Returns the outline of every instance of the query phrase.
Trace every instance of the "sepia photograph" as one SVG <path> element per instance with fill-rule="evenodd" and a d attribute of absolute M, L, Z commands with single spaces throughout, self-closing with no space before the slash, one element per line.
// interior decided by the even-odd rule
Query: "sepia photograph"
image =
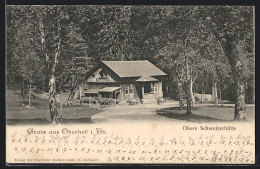
<path fill-rule="evenodd" d="M 13 164 L 61 164 L 65 163 L 74 164 L 249 164 L 255 164 L 255 8 L 251 6 L 202 6 L 106 5 L 6 5 L 5 20 L 6 40 L 5 73 L 6 111 L 6 164 Z"/>

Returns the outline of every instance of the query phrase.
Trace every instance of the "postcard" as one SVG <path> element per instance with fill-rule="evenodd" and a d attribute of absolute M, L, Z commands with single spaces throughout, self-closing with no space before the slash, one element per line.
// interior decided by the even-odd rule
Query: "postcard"
<path fill-rule="evenodd" d="M 255 159 L 255 13 L 254 6 L 146 6 L 66 5 L 46 5 L 42 6 L 30 5 L 6 5 L 6 156 L 7 165 L 28 164 L 223 164 L 255 164 Z"/>

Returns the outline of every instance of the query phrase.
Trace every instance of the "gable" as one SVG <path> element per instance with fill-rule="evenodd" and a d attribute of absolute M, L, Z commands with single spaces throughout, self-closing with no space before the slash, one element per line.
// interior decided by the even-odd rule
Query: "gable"
<path fill-rule="evenodd" d="M 113 72 L 103 65 L 99 65 L 92 71 L 91 71 L 87 78 L 86 82 L 116 82 L 116 77 Z"/>

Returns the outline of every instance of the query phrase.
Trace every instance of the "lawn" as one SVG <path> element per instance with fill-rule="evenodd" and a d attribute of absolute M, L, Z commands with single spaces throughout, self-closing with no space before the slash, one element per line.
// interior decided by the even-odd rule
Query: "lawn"
<path fill-rule="evenodd" d="M 208 105 L 198 104 L 197 107 L 192 109 L 192 113 L 191 115 L 187 115 L 186 113 L 186 109 L 181 109 L 178 107 L 174 107 L 162 109 L 156 111 L 158 115 L 176 119 L 178 120 L 182 120 L 192 122 L 217 122 L 232 121 L 234 117 L 234 105 L 223 105 L 225 106 L 218 105 L 220 106 Z M 253 105 L 247 105 L 246 108 L 247 113 L 246 116 L 247 121 L 254 121 L 255 117 L 255 106 Z"/>
<path fill-rule="evenodd" d="M 23 98 L 20 94 L 19 92 L 14 91 L 6 90 L 6 118 L 7 124 L 50 124 L 50 115 L 48 101 L 49 100 L 37 97 L 34 97 L 31 102 L 32 106 L 31 108 L 25 107 L 28 103 L 28 99 L 27 97 Z M 91 122 L 91 116 L 101 111 L 94 109 L 90 108 L 87 106 L 76 106 L 74 107 L 63 107 L 62 110 L 63 119 L 63 123 L 82 123 L 86 122 L 87 123 Z"/>

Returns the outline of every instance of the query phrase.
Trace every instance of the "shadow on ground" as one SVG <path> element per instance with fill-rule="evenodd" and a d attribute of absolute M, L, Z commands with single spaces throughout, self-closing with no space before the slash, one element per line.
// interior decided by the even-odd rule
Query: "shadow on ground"
<path fill-rule="evenodd" d="M 37 118 L 35 119 L 7 119 L 6 122 L 7 125 L 46 125 L 51 124 L 50 120 Z M 93 121 L 89 118 L 80 118 L 78 119 L 63 119 L 62 124 L 86 124 L 93 123 Z"/>
<path fill-rule="evenodd" d="M 203 115 L 193 114 L 186 114 L 186 109 L 182 108 L 170 107 L 172 108 L 167 108 L 158 110 L 155 112 L 159 115 L 164 116 L 166 117 L 175 119 L 180 120 L 191 122 L 227 122 L 232 120 L 227 120 L 215 118 Z M 193 108 L 196 109 L 198 108 Z"/>

